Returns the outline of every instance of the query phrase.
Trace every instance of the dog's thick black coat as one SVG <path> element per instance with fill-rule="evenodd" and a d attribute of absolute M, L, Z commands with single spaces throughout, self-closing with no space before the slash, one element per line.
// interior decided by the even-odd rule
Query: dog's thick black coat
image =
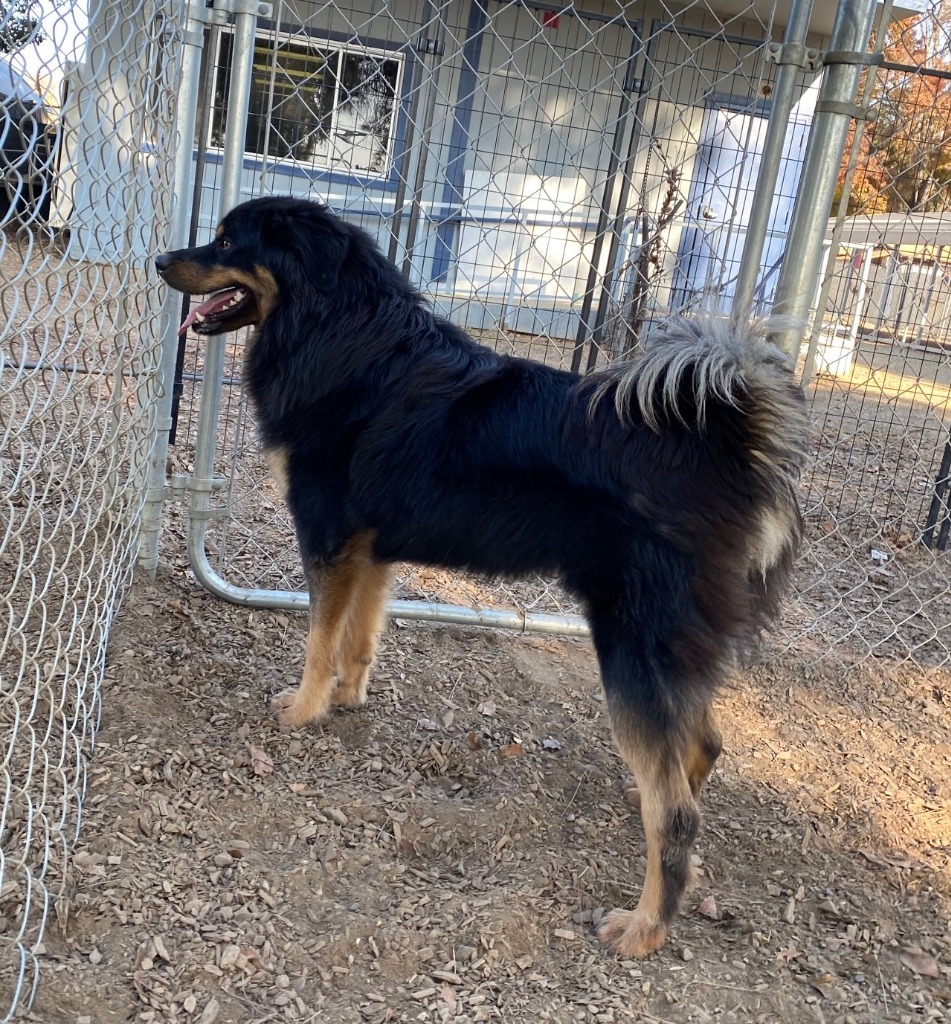
<path fill-rule="evenodd" d="M 711 320 L 676 323 L 637 363 L 584 377 L 490 350 L 438 317 L 365 233 L 312 202 L 270 197 L 241 205 L 225 218 L 212 245 L 160 256 L 157 266 L 169 284 L 189 293 L 240 287 L 204 304 L 199 333 L 257 324 L 245 358 L 246 381 L 266 448 L 278 457 L 312 595 L 312 627 L 304 683 L 278 709 L 294 725 L 327 711 L 336 670 L 351 704 L 363 700 L 366 673 L 348 678 L 347 659 L 368 666 L 373 644 L 357 635 L 376 628 L 382 583 L 364 584 L 367 574 L 398 560 L 501 575 L 556 574 L 582 603 L 590 623 L 617 744 L 637 776 L 649 850 L 648 878 L 638 911 L 609 914 L 601 933 L 622 954 L 639 955 L 659 946 L 688 879 L 690 847 L 698 824 L 696 796 L 720 749 L 710 707 L 712 693 L 745 643 L 774 614 L 801 532 L 793 484 L 805 447 L 805 405 L 781 356 L 752 328 Z"/>

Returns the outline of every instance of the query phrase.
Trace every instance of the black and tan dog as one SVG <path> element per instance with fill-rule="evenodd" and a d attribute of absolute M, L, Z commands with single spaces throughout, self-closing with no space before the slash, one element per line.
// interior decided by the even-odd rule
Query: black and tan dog
<path fill-rule="evenodd" d="M 215 293 L 189 314 L 184 326 L 209 335 L 255 324 L 245 357 L 245 377 L 267 451 L 280 477 L 297 532 L 311 600 L 310 625 L 302 683 L 274 699 L 278 720 L 293 728 L 321 719 L 333 704 L 361 705 L 387 596 L 389 565 L 403 561 L 502 575 L 555 574 L 582 603 L 590 624 L 616 744 L 637 780 L 648 847 L 647 879 L 636 910 L 614 910 L 600 924 L 601 937 L 623 956 L 643 956 L 661 945 L 689 879 L 691 847 L 699 827 L 698 794 L 722 746 L 710 707 L 713 693 L 750 637 L 773 617 L 800 539 L 801 520 L 793 487 L 807 447 L 805 404 L 783 355 L 763 338 L 764 328 L 709 319 L 674 321 L 634 363 L 583 377 L 491 351 L 428 311 L 426 303 L 365 234 L 311 201 L 273 197 L 246 202 L 226 216 L 211 244 L 158 256 L 156 266 L 167 284 L 189 294 Z"/>

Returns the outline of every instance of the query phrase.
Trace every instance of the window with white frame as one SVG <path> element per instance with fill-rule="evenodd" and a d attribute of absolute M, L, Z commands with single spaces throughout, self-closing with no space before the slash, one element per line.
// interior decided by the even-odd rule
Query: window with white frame
<path fill-rule="evenodd" d="M 245 152 L 292 162 L 305 167 L 386 176 L 392 163 L 402 59 L 399 55 L 362 48 L 331 45 L 305 37 L 283 38 L 256 37 Z M 221 33 L 215 81 L 215 101 L 209 140 L 212 147 L 222 147 L 227 130 L 226 113 L 233 49 L 233 35 Z"/>

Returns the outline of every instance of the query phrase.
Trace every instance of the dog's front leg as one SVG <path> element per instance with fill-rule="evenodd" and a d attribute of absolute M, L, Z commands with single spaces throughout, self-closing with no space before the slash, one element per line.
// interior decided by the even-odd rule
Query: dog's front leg
<path fill-rule="evenodd" d="M 382 628 L 389 588 L 390 566 L 369 559 L 354 587 L 354 594 L 339 650 L 338 681 L 332 700 L 335 705 L 346 707 L 358 707 L 366 701 L 368 677 L 375 653 L 378 635 Z"/>
<path fill-rule="evenodd" d="M 307 636 L 304 671 L 299 688 L 282 691 L 271 700 L 271 707 L 282 726 L 294 728 L 320 720 L 329 710 L 342 637 L 354 602 L 358 586 L 365 572 L 366 543 L 364 538 L 358 537 L 350 541 L 333 563 L 322 565 L 304 561 L 310 600 L 309 630 Z"/>

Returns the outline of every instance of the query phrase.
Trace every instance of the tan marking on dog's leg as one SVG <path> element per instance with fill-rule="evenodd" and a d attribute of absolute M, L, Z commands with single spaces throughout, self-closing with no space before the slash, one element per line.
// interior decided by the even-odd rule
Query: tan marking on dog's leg
<path fill-rule="evenodd" d="M 355 587 L 361 576 L 368 542 L 365 534 L 351 540 L 334 564 L 319 569 L 307 578 L 311 597 L 310 622 L 306 645 L 305 664 L 302 679 L 298 688 L 284 691 L 272 699 L 271 706 L 282 726 L 295 728 L 320 719 L 329 710 L 340 641 L 354 597 Z"/>
<path fill-rule="evenodd" d="M 369 673 L 374 659 L 379 634 L 383 629 L 386 604 L 389 592 L 390 566 L 372 561 L 365 569 L 357 585 L 344 631 L 338 667 L 338 684 L 332 698 L 333 703 L 341 706 L 357 707 L 365 703 Z"/>
<path fill-rule="evenodd" d="M 696 725 L 688 735 L 684 760 L 684 765 L 690 787 L 695 798 L 699 798 L 702 788 L 714 766 L 722 750 L 722 739 L 712 709 L 707 708 L 700 717 Z"/>
<path fill-rule="evenodd" d="M 698 723 L 688 736 L 684 761 L 684 765 L 690 786 L 695 798 L 699 798 L 702 788 L 722 750 L 722 737 L 718 729 L 712 710 L 708 708 L 702 714 Z M 632 806 L 639 809 L 642 804 L 636 778 L 628 778 L 623 783 L 622 790 L 626 802 Z"/>
<path fill-rule="evenodd" d="M 613 722 L 616 742 L 622 755 L 634 774 L 640 798 L 641 813 L 647 841 L 648 859 L 644 886 L 637 907 L 633 911 L 615 910 L 606 915 L 598 929 L 599 937 L 623 958 L 642 957 L 658 949 L 665 941 L 668 927 L 676 913 L 690 877 L 690 853 L 699 825 L 699 811 L 689 783 L 678 744 L 670 736 L 652 736 L 624 721 Z"/>
<path fill-rule="evenodd" d="M 288 456 L 287 449 L 281 445 L 265 449 L 265 456 L 270 474 L 282 496 L 286 501 L 288 490 L 289 475 L 288 470 Z"/>

